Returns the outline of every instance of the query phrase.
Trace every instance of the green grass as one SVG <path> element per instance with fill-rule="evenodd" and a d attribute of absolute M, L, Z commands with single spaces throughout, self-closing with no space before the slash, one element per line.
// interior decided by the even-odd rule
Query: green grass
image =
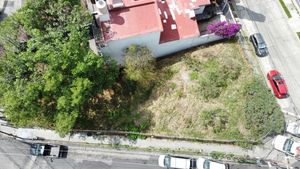
<path fill-rule="evenodd" d="M 300 41 L 300 32 L 297 32 L 297 35 Z"/>
<path fill-rule="evenodd" d="M 158 64 L 160 68 L 168 70 L 178 70 L 160 85 L 155 87 L 150 98 L 141 108 L 152 114 L 152 122 L 148 131 L 157 134 L 184 137 L 190 137 L 210 139 L 249 140 L 254 140 L 258 139 L 273 127 L 279 128 L 276 132 L 281 130 L 282 123 L 275 125 L 268 123 L 269 119 L 281 119 L 280 112 L 273 113 L 263 108 L 264 112 L 254 110 L 255 105 L 261 105 L 255 101 L 256 98 L 249 97 L 252 91 L 259 94 L 257 91 L 265 91 L 261 94 L 267 102 L 262 106 L 274 111 L 278 107 L 273 97 L 264 85 L 259 86 L 253 85 L 247 88 L 248 84 L 252 84 L 255 77 L 249 64 L 244 57 L 240 47 L 237 42 L 231 41 L 192 49 L 176 54 L 173 57 L 160 60 Z M 249 121 L 256 123 L 257 121 L 251 120 L 251 116 L 246 115 L 246 109 L 253 117 L 257 117 L 264 123 L 257 125 L 261 127 L 249 127 Z M 168 72 L 160 71 L 160 77 L 165 77 Z M 240 143 L 239 146 L 248 147 L 252 145 Z M 273 114 L 277 114 L 275 118 Z"/>
<path fill-rule="evenodd" d="M 291 18 L 291 16 L 290 12 L 287 7 L 283 0 L 279 0 L 280 3 L 286 14 L 288 18 Z"/>

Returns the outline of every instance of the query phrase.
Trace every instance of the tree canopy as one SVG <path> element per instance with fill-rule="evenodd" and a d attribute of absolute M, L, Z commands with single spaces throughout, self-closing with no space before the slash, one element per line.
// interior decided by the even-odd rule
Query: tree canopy
<path fill-rule="evenodd" d="M 88 47 L 88 25 L 91 21 L 91 17 L 81 7 L 79 1 L 75 0 L 28 0 L 23 8 L 13 15 L 2 22 L 0 26 L 0 44 L 4 49 L 4 56 L 0 57 L 0 88 L 1 105 L 4 106 L 6 115 L 10 121 L 19 126 L 33 126 L 54 127 L 62 136 L 70 131 L 74 125 L 78 117 L 84 110 L 86 104 L 104 90 L 112 87 L 117 79 L 119 71 L 116 63 L 108 59 L 94 54 Z"/>
<path fill-rule="evenodd" d="M 155 60 L 152 53 L 151 52 L 148 48 L 136 45 L 132 45 L 127 48 L 127 49 L 125 53 L 125 69 L 126 77 L 130 80 L 136 81 L 140 85 L 143 87 L 148 86 L 153 82 L 156 76 L 155 65 Z"/>

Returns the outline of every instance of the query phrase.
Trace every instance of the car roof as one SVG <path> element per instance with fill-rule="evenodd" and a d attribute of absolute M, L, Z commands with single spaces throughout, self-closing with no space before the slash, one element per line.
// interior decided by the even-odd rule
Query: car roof
<path fill-rule="evenodd" d="M 171 160 L 170 165 L 171 168 L 176 168 L 185 169 L 190 168 L 190 161 L 191 159 L 183 157 L 171 156 Z"/>
<path fill-rule="evenodd" d="M 273 145 L 275 149 L 283 150 L 283 145 L 284 147 L 285 141 L 289 138 L 281 135 L 277 135 L 274 139 L 273 141 Z"/>
<path fill-rule="evenodd" d="M 265 43 L 265 42 L 261 34 L 260 33 L 257 33 L 253 34 L 255 37 L 258 43 Z"/>

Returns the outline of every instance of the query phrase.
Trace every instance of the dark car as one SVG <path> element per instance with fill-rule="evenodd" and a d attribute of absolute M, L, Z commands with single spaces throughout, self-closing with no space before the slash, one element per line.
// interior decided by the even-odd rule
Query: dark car
<path fill-rule="evenodd" d="M 268 53 L 267 47 L 265 42 L 261 34 L 260 33 L 256 33 L 250 36 L 250 41 L 252 42 L 255 49 L 255 51 L 257 55 L 262 57 L 267 55 Z"/>
<path fill-rule="evenodd" d="M 288 89 L 284 79 L 282 77 L 280 73 L 276 70 L 271 70 L 267 75 L 268 81 L 269 81 L 272 88 L 276 97 L 279 98 L 287 98 L 289 96 L 288 91 Z"/>
<path fill-rule="evenodd" d="M 57 158 L 66 158 L 67 156 L 68 147 L 67 146 L 59 145 L 53 145 L 41 143 L 33 143 L 35 144 L 31 144 L 30 150 L 30 154 L 36 156 L 43 156 Z"/>

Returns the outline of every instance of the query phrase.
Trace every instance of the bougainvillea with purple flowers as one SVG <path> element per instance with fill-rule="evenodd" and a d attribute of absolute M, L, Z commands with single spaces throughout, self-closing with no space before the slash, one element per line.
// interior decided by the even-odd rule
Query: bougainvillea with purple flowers
<path fill-rule="evenodd" d="M 224 21 L 222 22 L 218 22 L 208 25 L 207 29 L 210 33 L 214 33 L 219 36 L 226 38 L 230 38 L 236 35 L 237 32 L 241 29 L 241 25 L 240 24 L 230 23 Z"/>

